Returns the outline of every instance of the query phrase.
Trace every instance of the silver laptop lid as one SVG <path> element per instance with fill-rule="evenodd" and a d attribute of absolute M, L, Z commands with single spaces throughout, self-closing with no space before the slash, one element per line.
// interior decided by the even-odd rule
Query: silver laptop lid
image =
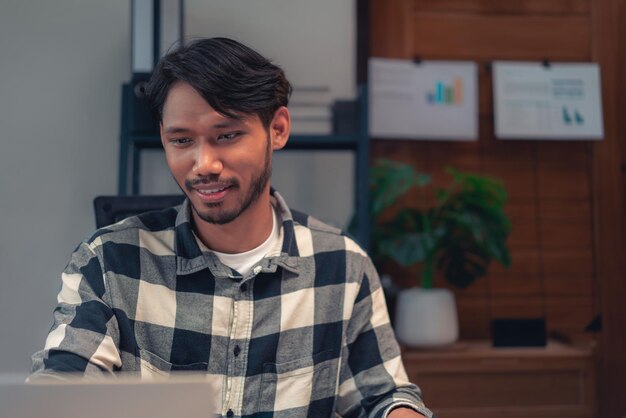
<path fill-rule="evenodd" d="M 168 418 L 177 417 L 200 418 L 214 417 L 221 409 L 220 397 L 221 389 L 216 388 L 214 383 L 199 375 L 183 375 L 169 378 L 147 381 L 128 376 L 103 379 L 90 379 L 68 378 L 63 380 L 55 379 L 39 379 L 34 382 L 26 383 L 22 380 L 9 376 L 0 377 L 0 418 L 85 418 L 106 418 L 119 417 L 138 418 L 142 417 L 157 418 Z"/>

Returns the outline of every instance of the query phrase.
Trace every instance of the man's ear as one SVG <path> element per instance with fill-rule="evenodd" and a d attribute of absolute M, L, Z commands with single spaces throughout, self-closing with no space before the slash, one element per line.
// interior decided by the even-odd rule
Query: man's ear
<path fill-rule="evenodd" d="M 289 138 L 290 130 L 290 115 L 288 110 L 284 105 L 275 112 L 269 127 L 270 138 L 272 142 L 272 149 L 275 150 L 282 149 L 286 144 Z"/>

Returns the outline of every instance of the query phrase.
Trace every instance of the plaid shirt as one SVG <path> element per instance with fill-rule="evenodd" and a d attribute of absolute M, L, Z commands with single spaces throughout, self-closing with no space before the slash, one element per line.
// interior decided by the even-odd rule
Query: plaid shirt
<path fill-rule="evenodd" d="M 244 277 L 228 267 L 201 243 L 192 230 L 189 201 L 177 207 L 133 217 L 100 230 L 79 245 L 62 275 L 62 285 L 54 315 L 54 323 L 43 349 L 33 356 L 33 376 L 72 371 L 90 375 L 126 371 L 148 378 L 177 371 L 200 371 L 221 386 L 222 415 L 242 417 L 385 417 L 395 406 L 406 405 L 429 417 L 431 413 L 421 401 L 419 389 L 408 381 L 389 319 L 381 286 L 372 261 L 357 244 L 339 231 L 313 218 L 289 209 L 279 194 L 272 190 L 272 202 L 283 220 L 277 246 Z"/>

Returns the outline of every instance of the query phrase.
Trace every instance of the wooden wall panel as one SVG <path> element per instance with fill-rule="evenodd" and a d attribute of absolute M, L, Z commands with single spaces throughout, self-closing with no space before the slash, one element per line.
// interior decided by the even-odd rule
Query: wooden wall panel
<path fill-rule="evenodd" d="M 488 276 L 464 290 L 454 290 L 458 301 L 462 337 L 488 337 L 490 320 L 499 316 L 546 316 L 548 329 L 568 335 L 582 335 L 584 327 L 598 310 L 594 295 L 595 290 L 594 233 L 591 211 L 592 191 L 592 145 L 582 142 L 501 141 L 494 138 L 491 60 L 495 59 L 573 61 L 588 61 L 592 55 L 590 5 L 588 0 L 526 0 L 515 2 L 488 0 L 373 0 L 371 55 L 406 59 L 418 56 L 424 59 L 468 59 L 478 63 L 479 88 L 480 140 L 475 143 L 411 141 L 380 139 L 372 142 L 372 158 L 392 158 L 411 163 L 419 170 L 432 173 L 435 188 L 443 186 L 450 180 L 443 172 L 446 165 L 497 177 L 503 180 L 509 191 L 507 210 L 514 226 L 509 240 L 513 263 L 509 270 L 495 264 L 490 267 Z M 403 201 L 402 205 L 417 206 L 433 202 L 415 194 Z M 565 313 L 578 305 L 582 308 L 570 317 Z M 439 277 L 435 284 L 446 286 Z M 396 266 L 394 272 L 400 275 L 402 270 Z"/>
<path fill-rule="evenodd" d="M 370 1 L 370 14 L 371 12 L 370 27 L 371 32 L 370 41 L 370 52 L 372 56 L 387 57 L 408 57 L 413 48 L 412 46 L 411 21 L 412 13 L 410 13 L 412 5 L 410 0 L 392 0 L 392 2 Z"/>
<path fill-rule="evenodd" d="M 620 0 L 595 0 L 591 2 L 593 22 L 593 57 L 602 67 L 602 88 L 605 140 L 593 146 L 593 207 L 596 262 L 599 288 L 598 297 L 601 303 L 602 321 L 599 356 L 600 360 L 600 416 L 609 418 L 626 416 L 626 398 L 623 391 L 626 386 L 626 329 L 626 281 L 624 277 L 625 262 L 626 214 L 625 188 L 626 184 L 626 147 L 623 139 L 626 134 L 626 121 L 624 96 L 626 92 L 626 82 L 623 75 L 626 70 L 626 59 L 624 55 L 624 44 L 626 37 L 626 4 Z"/>
<path fill-rule="evenodd" d="M 479 297 L 466 295 L 457 293 L 456 296 L 457 307 L 458 311 L 464 313 L 459 316 L 459 324 L 460 338 L 465 339 L 475 338 L 476 335 L 489 335 L 490 331 L 490 317 L 488 299 L 486 296 Z"/>
<path fill-rule="evenodd" d="M 622 396 L 626 381 L 626 333 L 626 281 L 624 277 L 626 222 L 626 147 L 621 139 L 626 136 L 626 79 L 621 76 L 626 70 L 626 56 L 623 44 L 626 39 L 626 2 L 619 0 L 373 0 L 371 55 L 411 59 L 417 55 L 425 59 L 468 59 L 479 63 L 480 146 L 478 152 L 472 153 L 483 173 L 500 175 L 511 189 L 511 199 L 508 210 L 516 225 L 511 241 L 515 265 L 508 271 L 495 267 L 490 270 L 486 296 L 473 296 L 457 291 L 463 336 L 488 336 L 488 320 L 498 311 L 514 308 L 524 296 L 535 297 L 534 292 L 541 291 L 540 303 L 547 316 L 549 329 L 576 334 L 590 317 L 602 311 L 604 328 L 599 341 L 600 375 L 600 416 L 610 418 L 626 417 L 626 397 Z M 495 59 L 596 61 L 601 65 L 605 130 L 604 141 L 594 143 L 499 141 L 493 139 L 491 75 L 489 63 Z M 408 148 L 430 156 L 433 149 L 448 150 L 456 146 L 422 143 L 418 146 L 399 141 L 395 153 L 401 156 Z M 412 156 L 414 163 L 434 166 L 427 157 Z M 373 158 L 385 155 L 385 147 L 373 146 Z M 519 215 L 523 209 L 533 211 L 533 216 Z"/>
<path fill-rule="evenodd" d="M 533 200 L 537 192 L 536 185 L 535 170 L 532 161 L 522 163 L 514 161 L 508 161 L 500 157 L 499 162 L 483 161 L 483 170 L 484 174 L 501 179 L 507 188 L 507 190 L 510 201 L 514 202 L 519 200 L 524 201 Z"/>
<path fill-rule="evenodd" d="M 487 280 L 489 283 L 490 296 L 498 297 L 499 296 L 535 296 L 543 294 L 543 285 L 539 276 L 515 275 L 510 275 L 497 277 L 493 275 L 489 276 Z"/>
<path fill-rule="evenodd" d="M 540 16 L 445 14 L 424 12 L 415 14 L 413 22 L 413 55 L 431 59 L 444 59 L 453 57 L 457 59 L 521 60 L 526 59 L 533 60 L 547 58 L 554 61 L 567 60 L 588 60 L 590 56 L 590 30 L 589 19 L 585 16 L 558 17 Z"/>
<path fill-rule="evenodd" d="M 506 212 L 514 226 L 517 224 L 520 225 L 535 225 L 537 222 L 537 215 L 533 201 L 528 199 L 512 199 L 509 195 L 509 200 L 506 206 Z M 506 181 L 505 186 L 509 188 L 513 187 L 514 183 Z M 498 174 L 488 171 L 489 175 L 496 175 Z M 535 247 L 536 242 L 534 240 L 531 247 Z"/>
<path fill-rule="evenodd" d="M 593 302 L 586 297 L 582 296 L 580 297 L 551 297 L 547 299 L 546 308 L 547 320 L 553 329 L 569 331 L 580 330 L 579 332 L 583 332 L 586 326 L 590 323 L 593 316 Z"/>
<path fill-rule="evenodd" d="M 589 252 L 592 252 L 592 232 L 589 224 L 565 223 L 558 223 L 550 222 L 545 224 L 542 222 L 540 226 L 540 231 L 543 248 L 574 248 L 578 249 L 581 248 Z"/>
<path fill-rule="evenodd" d="M 510 250 L 511 256 L 513 260 L 511 268 L 505 268 L 495 263 L 490 266 L 489 274 L 496 277 L 521 275 L 528 276 L 535 276 L 539 275 L 540 269 L 540 260 L 538 252 L 536 249 L 520 249 L 512 248 Z"/>
<path fill-rule="evenodd" d="M 595 271 L 594 266 L 593 255 L 588 249 L 544 249 L 542 256 L 543 261 L 542 266 L 543 272 L 549 274 L 580 274 L 593 275 Z"/>
<path fill-rule="evenodd" d="M 537 248 L 539 244 L 539 234 L 536 225 L 536 221 L 527 221 L 518 217 L 513 216 L 509 214 L 512 225 L 512 230 L 507 242 L 510 248 Z M 527 204 L 523 204 L 520 206 L 525 207 L 530 206 Z M 508 205 L 510 209 L 515 203 L 514 203 Z"/>
<path fill-rule="evenodd" d="M 585 141 L 547 141 L 538 143 L 541 151 L 537 156 L 538 162 L 541 163 L 556 163 L 565 161 L 572 164 L 582 167 L 583 166 L 591 166 L 592 148 L 592 144 L 590 144 Z M 565 159 L 563 149 L 567 148 L 567 156 Z"/>
<path fill-rule="evenodd" d="M 535 318 L 544 316 L 545 310 L 544 301 L 541 296 L 520 296 L 516 297 L 492 296 L 490 302 L 490 309 L 491 317 L 500 318 Z"/>
<path fill-rule="evenodd" d="M 493 114 L 491 109 L 488 115 L 481 117 L 480 122 L 484 132 L 480 137 L 480 143 L 483 144 L 483 153 L 485 162 L 493 162 L 501 164 L 516 163 L 533 163 L 536 155 L 537 144 L 531 141 L 509 141 L 497 140 L 494 138 L 493 125 Z M 484 82 L 491 84 L 491 77 Z M 492 103 L 491 95 L 488 102 Z"/>
<path fill-rule="evenodd" d="M 579 166 L 570 161 L 563 161 L 555 164 L 538 164 L 538 197 L 542 200 L 565 199 L 590 199 L 590 172 L 587 166 Z"/>
<path fill-rule="evenodd" d="M 577 274 L 544 274 L 545 290 L 546 297 L 558 298 L 564 296 L 578 296 L 586 298 L 589 300 L 588 296 L 594 293 L 594 284 L 593 275 Z"/>
<path fill-rule="evenodd" d="M 589 225 L 591 221 L 591 209 L 589 199 L 583 199 L 579 200 L 547 200 L 538 202 L 542 221 L 579 223 Z"/>
<path fill-rule="evenodd" d="M 415 11 L 438 12 L 453 12 L 476 13 L 492 15 L 493 14 L 510 14 L 521 15 L 525 14 L 540 15 L 555 15 L 559 16 L 570 15 L 589 15 L 589 2 L 586 0 L 535 0 L 515 1 L 489 0 L 414 0 L 413 5 Z"/>

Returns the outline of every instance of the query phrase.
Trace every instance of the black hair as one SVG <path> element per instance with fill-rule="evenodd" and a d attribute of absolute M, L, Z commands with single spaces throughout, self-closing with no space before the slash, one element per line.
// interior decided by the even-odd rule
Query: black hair
<path fill-rule="evenodd" d="M 236 41 L 226 38 L 210 38 L 196 40 L 179 47 L 165 55 L 159 62 L 153 72 L 146 90 L 148 101 L 160 122 L 162 121 L 163 107 L 169 90 L 176 81 L 184 81 L 193 87 L 215 111 L 227 117 L 239 118 L 243 115 L 257 115 L 267 130 L 277 109 L 288 104 L 292 88 L 282 69 L 252 49 Z"/>

